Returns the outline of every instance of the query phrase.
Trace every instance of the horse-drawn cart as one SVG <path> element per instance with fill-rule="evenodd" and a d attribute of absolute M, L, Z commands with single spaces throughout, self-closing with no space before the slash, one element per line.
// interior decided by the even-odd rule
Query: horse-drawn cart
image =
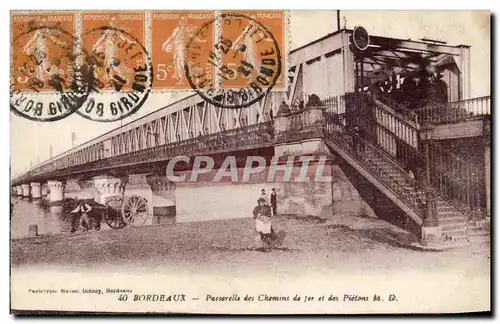
<path fill-rule="evenodd" d="M 144 225 L 148 216 L 148 206 L 146 198 L 136 195 L 130 196 L 114 196 L 107 199 L 105 206 L 105 211 L 104 220 L 109 227 L 116 229 L 122 228 L 127 225 L 135 226 L 136 227 Z"/>
<path fill-rule="evenodd" d="M 100 219 L 104 221 L 110 228 L 119 229 L 128 225 L 136 227 L 144 225 L 148 217 L 148 207 L 147 200 L 141 196 L 135 195 L 127 196 L 117 195 L 115 196 L 107 197 L 104 205 L 96 202 L 92 199 L 79 199 L 91 206 L 92 210 L 88 213 L 91 223 L 94 223 Z M 63 201 L 64 214 L 69 214 L 78 204 L 78 200 L 72 198 L 68 198 Z"/>

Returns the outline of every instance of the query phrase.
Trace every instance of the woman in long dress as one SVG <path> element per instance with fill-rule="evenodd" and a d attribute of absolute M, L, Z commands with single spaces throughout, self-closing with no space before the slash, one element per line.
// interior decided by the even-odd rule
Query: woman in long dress
<path fill-rule="evenodd" d="M 265 198 L 258 198 L 258 205 L 254 208 L 253 213 L 254 218 L 255 222 L 255 228 L 260 237 L 260 240 L 268 247 L 272 242 L 274 232 L 272 228 L 271 213 L 271 209 L 266 203 Z"/>

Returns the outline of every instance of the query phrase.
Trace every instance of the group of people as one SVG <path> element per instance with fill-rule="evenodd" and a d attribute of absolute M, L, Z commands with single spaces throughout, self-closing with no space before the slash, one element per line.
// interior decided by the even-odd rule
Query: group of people
<path fill-rule="evenodd" d="M 373 78 L 372 83 L 368 90 L 373 96 L 378 96 L 384 94 L 399 103 L 403 104 L 406 108 L 411 110 L 419 108 L 430 103 L 444 103 L 448 102 L 448 88 L 446 82 L 442 80 L 443 76 L 442 72 L 431 66 L 423 67 L 422 65 L 418 70 L 406 73 L 404 76 L 400 75 L 402 81 L 398 88 L 397 74 L 394 71 L 391 76 L 383 77 L 379 75 L 375 72 Z"/>
<path fill-rule="evenodd" d="M 258 205 L 254 208 L 253 212 L 253 216 L 255 223 L 255 229 L 258 235 L 257 238 L 268 247 L 273 244 L 276 238 L 274 230 L 272 224 L 272 217 L 277 215 L 277 194 L 275 188 L 272 188 L 269 200 L 265 189 L 262 189 L 259 197 L 257 201 Z"/>

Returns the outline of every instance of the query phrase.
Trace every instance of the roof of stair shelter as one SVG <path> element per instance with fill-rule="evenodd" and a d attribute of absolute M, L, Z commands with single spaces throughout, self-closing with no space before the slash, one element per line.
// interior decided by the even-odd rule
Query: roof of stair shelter
<path fill-rule="evenodd" d="M 433 41 L 425 41 L 393 38 L 385 36 L 381 36 L 369 35 L 369 43 L 368 48 L 360 53 L 363 61 L 363 67 L 364 75 L 369 77 L 375 72 L 382 74 L 390 74 L 394 72 L 403 76 L 419 70 L 422 66 L 441 67 L 453 66 L 455 68 L 459 67 L 460 56 L 463 48 L 470 48 L 470 45 L 450 45 L 443 42 Z M 344 32 L 348 35 L 352 35 L 353 29 L 343 29 L 329 34 L 291 51 L 293 53 L 327 39 L 335 37 Z"/>
<path fill-rule="evenodd" d="M 458 68 L 462 48 L 466 48 L 471 47 L 466 45 L 451 46 L 443 43 L 415 41 L 375 36 L 370 36 L 370 42 L 368 48 L 360 53 L 359 57 L 363 63 L 364 76 L 370 77 L 376 72 L 381 75 L 389 75 L 394 72 L 403 76 L 409 75 L 422 69 L 427 69 L 431 71 L 447 68 Z"/>

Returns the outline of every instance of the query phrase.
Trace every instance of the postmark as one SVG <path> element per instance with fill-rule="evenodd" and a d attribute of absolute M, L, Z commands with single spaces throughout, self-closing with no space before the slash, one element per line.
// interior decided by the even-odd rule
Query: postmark
<path fill-rule="evenodd" d="M 213 25 L 203 31 L 202 37 L 194 36 L 198 29 L 207 21 L 212 19 L 216 16 L 214 11 L 153 11 L 151 14 L 151 53 L 154 72 L 153 91 L 172 90 L 192 90 L 186 77 L 184 69 L 184 63 L 186 59 L 186 46 L 189 39 L 194 37 L 196 42 L 205 43 L 207 49 L 212 48 L 214 40 L 215 26 Z M 205 69 L 208 78 L 213 77 L 216 68 L 207 62 Z"/>
<path fill-rule="evenodd" d="M 10 108 L 15 114 L 34 121 L 55 121 L 67 117 L 79 109 L 88 96 L 89 90 L 88 77 L 82 67 L 87 58 L 84 51 L 80 51 L 75 47 L 74 26 L 74 13 L 41 13 L 39 14 L 12 14 L 11 31 L 12 35 L 11 50 L 11 75 Z"/>
<path fill-rule="evenodd" d="M 216 23 L 222 24 L 218 37 L 212 49 L 207 49 L 205 43 L 197 41 L 193 36 L 187 44 L 187 55 L 189 59 L 185 63 L 185 70 L 186 76 L 191 86 L 202 98 L 215 106 L 225 108 L 242 108 L 247 107 L 260 100 L 274 87 L 281 74 L 282 68 L 282 59 L 280 46 L 274 36 L 265 25 L 252 17 L 239 13 L 222 13 L 202 26 L 195 35 L 198 39 L 203 39 L 203 35 L 210 26 Z M 204 69 L 207 62 L 215 67 L 215 77 L 210 79 Z M 234 27 L 223 28 L 224 24 Z"/>
<path fill-rule="evenodd" d="M 81 21 L 82 27 L 81 46 L 86 49 L 90 56 L 89 62 L 92 67 L 93 74 L 88 82 L 92 85 L 90 94 L 83 106 L 76 113 L 90 120 L 105 122 L 116 121 L 127 117 L 137 112 L 147 99 L 151 91 L 153 75 L 151 60 L 150 56 L 144 45 L 145 35 L 145 12 L 121 12 L 89 13 L 83 12 Z"/>

